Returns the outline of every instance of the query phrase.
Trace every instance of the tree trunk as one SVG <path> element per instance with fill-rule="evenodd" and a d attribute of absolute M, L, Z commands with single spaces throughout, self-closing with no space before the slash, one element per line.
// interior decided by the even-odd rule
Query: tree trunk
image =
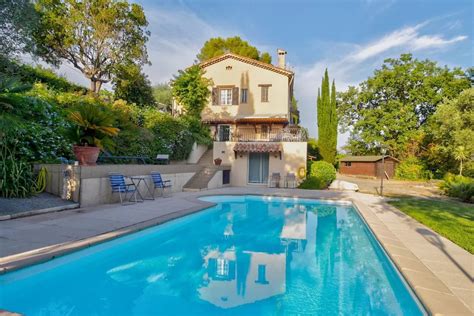
<path fill-rule="evenodd" d="M 90 92 L 94 93 L 95 95 L 97 91 L 96 90 L 97 81 L 93 80 L 95 79 L 90 79 Z"/>
<path fill-rule="evenodd" d="M 94 79 L 90 79 L 90 92 L 92 92 L 94 94 L 98 94 L 100 90 L 102 85 L 102 81 L 101 81 Z"/>
<path fill-rule="evenodd" d="M 460 170 L 459 175 L 462 176 L 463 164 L 462 158 L 460 161 Z"/>

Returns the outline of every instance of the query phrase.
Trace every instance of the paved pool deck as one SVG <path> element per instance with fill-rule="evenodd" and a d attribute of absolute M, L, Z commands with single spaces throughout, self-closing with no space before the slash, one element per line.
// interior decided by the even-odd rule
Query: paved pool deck
<path fill-rule="evenodd" d="M 180 217 L 214 205 L 196 198 L 204 195 L 225 194 L 255 194 L 337 200 L 344 200 L 353 202 L 381 244 L 429 312 L 434 315 L 474 315 L 474 256 L 468 252 L 384 202 L 383 198 L 366 194 L 352 192 L 318 191 L 291 189 L 271 189 L 260 187 L 231 187 L 207 191 L 178 193 L 170 197 L 123 206 L 115 204 L 66 211 L 16 219 L 0 222 L 0 274 L 35 263 L 49 260 L 58 256 Z"/>

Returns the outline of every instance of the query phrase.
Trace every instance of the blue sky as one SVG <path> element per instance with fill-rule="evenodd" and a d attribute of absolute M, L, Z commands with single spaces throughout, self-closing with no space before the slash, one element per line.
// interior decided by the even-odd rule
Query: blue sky
<path fill-rule="evenodd" d="M 145 70 L 153 84 L 169 81 L 178 70 L 192 64 L 199 49 L 208 38 L 218 36 L 240 36 L 263 51 L 271 53 L 275 62 L 277 47 L 288 50 L 287 60 L 291 68 L 296 72 L 295 91 L 302 114 L 302 124 L 309 129 L 311 135 L 316 136 L 316 113 L 315 108 L 316 92 L 325 68 L 329 69 L 330 77 L 336 80 L 337 89 L 341 91 L 366 79 L 387 57 L 396 57 L 405 52 L 412 52 L 416 58 L 429 58 L 449 67 L 468 67 L 473 65 L 474 0 L 423 1 L 417 0 L 289 1 L 208 1 L 166 1 L 136 0 L 143 6 L 150 24 L 151 36 L 147 47 L 152 65 Z M 80 78 L 68 67 L 66 75 Z M 342 135 L 340 139 L 341 146 L 346 137 Z"/>

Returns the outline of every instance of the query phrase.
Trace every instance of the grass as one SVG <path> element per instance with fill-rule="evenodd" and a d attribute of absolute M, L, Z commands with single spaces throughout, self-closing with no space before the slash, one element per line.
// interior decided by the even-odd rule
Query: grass
<path fill-rule="evenodd" d="M 401 198 L 397 200 L 389 201 L 389 203 L 421 223 L 427 226 L 471 253 L 474 253 L 474 205 L 459 202 L 450 200 L 420 199 L 414 198 Z"/>

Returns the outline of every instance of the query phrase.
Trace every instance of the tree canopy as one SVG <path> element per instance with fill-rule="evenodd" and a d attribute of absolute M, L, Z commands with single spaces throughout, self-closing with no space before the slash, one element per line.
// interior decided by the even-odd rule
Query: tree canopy
<path fill-rule="evenodd" d="M 113 80 L 115 98 L 125 100 L 129 103 L 134 103 L 140 107 L 147 106 L 155 106 L 156 103 L 150 81 L 139 66 L 134 64 L 129 65 L 119 65 L 116 67 L 115 76 Z"/>
<path fill-rule="evenodd" d="M 148 24 L 142 7 L 136 4 L 130 4 L 124 0 L 117 1 L 111 0 L 89 0 L 85 1 L 75 0 L 60 1 L 38 0 L 35 5 L 40 15 L 39 27 L 35 31 L 34 36 L 39 55 L 47 62 L 57 65 L 64 61 L 68 62 L 83 73 L 90 81 L 90 90 L 96 94 L 104 83 L 110 82 L 118 64 L 127 65 L 134 64 L 141 65 L 147 62 L 147 54 L 145 44 L 148 39 L 149 33 L 144 29 Z"/>
<path fill-rule="evenodd" d="M 270 64 L 271 62 L 271 56 L 268 52 L 260 53 L 257 48 L 251 45 L 246 41 L 241 39 L 238 35 L 234 37 L 224 38 L 218 37 L 207 40 L 197 56 L 198 60 L 202 62 L 221 55 L 228 53 L 234 53 L 246 57 L 261 61 Z"/>
<path fill-rule="evenodd" d="M 157 107 L 161 110 L 167 112 L 171 112 L 172 106 L 172 97 L 173 99 L 171 88 L 168 83 L 164 83 L 153 86 L 152 91 L 153 89 L 153 95 L 157 103 Z"/>
<path fill-rule="evenodd" d="M 211 85 L 211 81 L 203 76 L 204 70 L 198 65 L 194 65 L 184 70 L 180 70 L 178 74 L 172 82 L 172 93 L 178 103 L 183 106 L 187 114 L 196 118 L 200 118 L 201 113 L 208 101 L 210 94 L 209 86 Z"/>
<path fill-rule="evenodd" d="M 342 132 L 351 130 L 348 148 L 352 154 L 359 154 L 380 153 L 380 145 L 385 146 L 393 156 L 403 158 L 419 154 L 422 149 L 420 144 L 426 132 L 425 128 L 428 120 L 435 112 L 438 106 L 445 98 L 452 99 L 458 96 L 460 92 L 469 87 L 470 83 L 463 71 L 458 68 L 450 69 L 446 67 L 439 67 L 434 61 L 414 59 L 411 54 L 402 54 L 399 59 L 386 59 L 381 68 L 376 70 L 373 75 L 356 87 L 351 87 L 345 92 L 338 94 L 338 112 Z"/>
<path fill-rule="evenodd" d="M 423 145 L 426 150 L 423 155 L 427 162 L 429 168 L 440 174 L 442 174 L 448 171 L 454 172 L 464 160 L 469 160 L 474 154 L 474 87 L 461 92 L 458 97 L 453 99 L 445 99 L 437 108 L 433 116 L 430 118 Z M 465 173 L 470 176 L 474 176 L 474 166 L 471 160 L 465 167 Z"/>
<path fill-rule="evenodd" d="M 34 53 L 33 31 L 37 28 L 38 19 L 38 15 L 31 0 L 0 0 L 0 55 L 7 57 L 15 57 L 21 53 Z"/>

